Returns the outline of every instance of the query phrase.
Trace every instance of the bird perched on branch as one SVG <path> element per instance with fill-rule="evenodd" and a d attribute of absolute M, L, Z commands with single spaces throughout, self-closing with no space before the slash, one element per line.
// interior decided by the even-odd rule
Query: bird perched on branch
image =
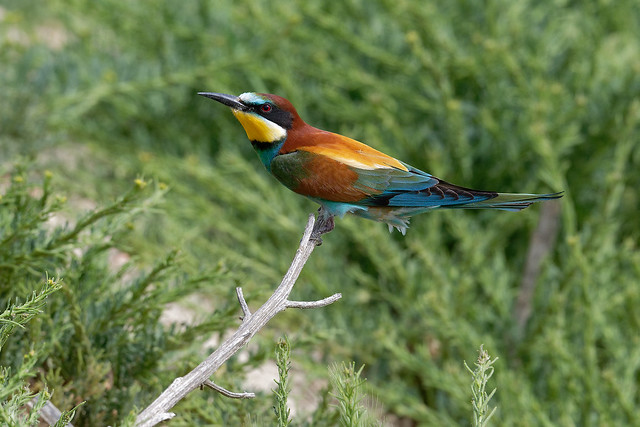
<path fill-rule="evenodd" d="M 217 101 L 231 108 L 234 115 L 243 126 L 250 141 L 267 170 L 286 187 L 320 204 L 325 215 L 340 217 L 347 213 L 386 223 L 391 231 L 395 228 L 405 234 L 411 216 L 438 208 L 475 209 L 496 209 L 512 211 L 522 210 L 535 202 L 562 197 L 562 193 L 540 194 L 503 193 L 471 189 L 451 184 L 387 155 L 353 139 L 313 127 L 304 122 L 289 101 L 277 95 L 258 93 L 244 93 L 238 96 L 217 93 L 199 92 L 198 94 Z"/>

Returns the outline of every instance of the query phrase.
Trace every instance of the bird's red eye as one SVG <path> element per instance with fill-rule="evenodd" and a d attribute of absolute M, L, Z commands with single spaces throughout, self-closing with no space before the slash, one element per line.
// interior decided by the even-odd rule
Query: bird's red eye
<path fill-rule="evenodd" d="M 267 103 L 263 104 L 262 104 L 260 108 L 262 112 L 267 113 L 269 113 L 272 109 L 272 105 Z"/>

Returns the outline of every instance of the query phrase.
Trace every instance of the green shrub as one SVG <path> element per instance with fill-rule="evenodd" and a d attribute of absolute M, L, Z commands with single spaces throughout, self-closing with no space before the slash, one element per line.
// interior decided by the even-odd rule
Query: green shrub
<path fill-rule="evenodd" d="M 529 322 L 519 331 L 513 315 L 525 260 L 540 210 L 537 206 L 517 214 L 489 212 L 436 212 L 413 219 L 408 236 L 389 235 L 384 226 L 354 218 L 342 218 L 306 266 L 291 298 L 312 300 L 340 291 L 344 298 L 323 310 L 281 313 L 256 340 L 249 357 L 254 365 L 271 356 L 271 338 L 285 331 L 297 343 L 293 361 L 313 378 L 327 378 L 326 366 L 341 360 L 355 360 L 386 415 L 412 424 L 457 425 L 469 422 L 468 374 L 462 364 L 482 342 L 501 360 L 495 377 L 497 414 L 491 420 L 502 425 L 637 425 L 640 400 L 638 344 L 640 263 L 638 208 L 640 104 L 639 14 L 636 2 L 510 1 L 385 1 L 303 2 L 203 1 L 190 2 L 48 1 L 5 1 L 0 26 L 0 88 L 0 162 L 23 152 L 54 172 L 69 200 L 109 201 L 140 173 L 171 184 L 160 213 L 150 212 L 129 231 L 104 232 L 108 218 L 85 238 L 106 246 L 103 236 L 113 234 L 140 261 L 129 274 L 109 272 L 104 250 L 79 243 L 77 256 L 61 247 L 31 254 L 29 246 L 38 232 L 51 241 L 57 235 L 49 228 L 23 233 L 12 245 L 26 269 L 1 271 L 4 291 L 25 301 L 47 272 L 62 279 L 73 298 L 59 290 L 46 307 L 64 323 L 64 330 L 42 339 L 60 365 L 47 365 L 48 382 L 61 409 L 87 399 L 82 411 L 94 417 L 89 396 L 110 365 L 95 352 L 115 353 L 97 312 L 124 298 L 117 291 L 134 287 L 157 265 L 168 283 L 183 270 L 196 275 L 200 265 L 223 265 L 232 275 L 206 288 L 220 313 L 199 312 L 219 331 L 232 324 L 234 280 L 241 283 L 251 306 L 270 293 L 289 264 L 308 213 L 317 207 L 283 188 L 262 169 L 236 120 L 226 111 L 195 95 L 199 89 L 223 92 L 268 91 L 288 97 L 310 124 L 353 137 L 454 183 L 493 190 L 537 192 L 563 190 L 558 241 L 539 268 Z M 100 405 L 141 393 L 132 404 L 143 406 L 170 377 L 201 360 L 196 355 L 172 366 L 171 374 L 138 357 L 164 353 L 162 326 L 150 327 L 159 336 L 150 339 L 132 322 L 151 323 L 155 315 L 141 310 L 130 322 L 135 339 L 121 335 L 123 374 L 135 366 L 163 377 L 134 378 L 117 392 L 112 387 Z M 199 393 L 176 409 L 185 424 L 246 422 L 251 416 L 271 419 L 271 397 L 233 402 Z M 67 386 L 63 375 L 77 374 L 73 367 L 91 362 L 96 368 L 82 390 Z M 220 375 L 229 388 L 242 386 L 242 364 L 234 358 Z M 15 336 L 6 343 L 17 352 L 3 351 L 1 365 L 17 366 L 23 342 Z M 28 332 L 40 341 L 42 331 L 56 330 L 49 315 L 34 318 Z M 163 269 L 161 260 L 175 247 L 183 248 L 180 269 Z M 143 296 L 151 311 L 170 298 Z M 192 337 L 172 340 L 176 356 Z M 57 46 L 42 28 L 63 37 Z"/>
<path fill-rule="evenodd" d="M 2 377 L 12 379 L 2 387 L 2 398 L 10 403 L 6 410 L 14 417 L 20 406 L 33 395 L 20 390 L 19 384 L 29 381 L 42 398 L 47 394 L 47 387 L 54 390 L 52 401 L 58 408 L 71 408 L 82 402 L 87 402 L 78 408 L 74 425 L 101 425 L 114 424 L 151 400 L 176 375 L 176 371 L 163 372 L 166 363 L 175 368 L 191 359 L 188 344 L 206 334 L 224 330 L 232 322 L 234 307 L 213 311 L 205 320 L 189 326 L 160 322 L 166 304 L 199 292 L 205 283 L 211 285 L 226 275 L 223 268 L 212 269 L 199 275 L 188 275 L 179 269 L 176 251 L 171 251 L 152 267 L 139 266 L 127 251 L 126 242 L 135 233 L 139 217 L 157 204 L 166 192 L 138 178 L 129 191 L 108 205 L 91 210 L 76 220 L 64 218 L 69 212 L 62 210 L 66 197 L 53 193 L 50 173 L 46 171 L 40 185 L 36 184 L 36 173 L 18 164 L 10 174 L 10 186 L 0 196 L 0 303 L 9 307 L 2 317 L 0 366 L 5 366 Z M 48 280 L 44 290 L 37 292 L 37 282 L 48 272 L 64 279 L 60 281 Z M 30 296 L 23 304 L 10 302 Z M 40 313 L 26 325 L 27 320 Z M 10 377 L 10 369 L 17 373 Z M 119 264 L 118 258 L 127 260 Z"/>

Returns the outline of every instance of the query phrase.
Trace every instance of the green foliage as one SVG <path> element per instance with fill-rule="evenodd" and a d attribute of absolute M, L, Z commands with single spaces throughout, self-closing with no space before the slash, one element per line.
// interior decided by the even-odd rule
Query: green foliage
<path fill-rule="evenodd" d="M 291 424 L 290 413 L 287 402 L 288 396 L 290 392 L 289 383 L 289 371 L 291 367 L 290 353 L 291 347 L 288 337 L 286 335 L 279 340 L 276 346 L 275 354 L 276 364 L 278 369 L 279 379 L 275 380 L 277 387 L 273 392 L 275 402 L 274 409 L 277 425 L 285 427 Z"/>
<path fill-rule="evenodd" d="M 494 414 L 497 408 L 489 409 L 489 403 L 496 391 L 495 387 L 488 395 L 486 391 L 486 386 L 488 381 L 494 373 L 493 365 L 497 359 L 491 359 L 488 353 L 481 344 L 477 361 L 475 364 L 476 368 L 473 370 L 464 362 L 466 368 L 472 375 L 473 379 L 471 388 L 473 397 L 472 399 L 473 411 L 473 427 L 485 427 L 490 419 Z"/>
<path fill-rule="evenodd" d="M 362 403 L 364 396 L 362 391 L 365 380 L 360 377 L 365 365 L 356 370 L 354 361 L 347 365 L 344 362 L 339 365 L 334 363 L 329 369 L 329 377 L 333 391 L 332 394 L 338 401 L 339 422 L 342 427 L 352 427 L 370 425 L 375 425 L 368 415 L 365 408 Z"/>
<path fill-rule="evenodd" d="M 69 411 L 63 411 L 55 424 L 53 424 L 53 427 L 65 427 L 72 421 L 75 416 L 77 411 L 81 406 L 85 404 L 85 402 L 81 402 Z"/>
<path fill-rule="evenodd" d="M 55 221 L 66 214 L 62 209 L 64 196 L 54 196 L 51 187 L 52 174 L 46 172 L 41 186 L 36 184 L 28 167 L 18 165 L 12 171 L 10 185 L 1 196 L 0 225 L 0 300 L 6 304 L 24 294 L 31 295 L 23 304 L 11 304 L 0 316 L 0 339 L 3 344 L 0 359 L 5 383 L 0 397 L 7 402 L 5 418 L 19 425 L 36 422 L 35 412 L 18 422 L 23 404 L 35 396 L 20 387 L 26 381 L 35 382 L 35 389 L 42 388 L 40 402 L 48 400 L 43 383 L 55 390 L 51 401 L 58 407 L 75 409 L 64 415 L 67 420 L 75 410 L 79 416 L 74 425 L 104 425 L 113 423 L 149 401 L 172 379 L 175 372 L 163 376 L 162 368 L 166 363 L 174 367 L 191 359 L 194 354 L 187 345 L 207 333 L 226 329 L 233 320 L 229 308 L 212 311 L 207 319 L 190 325 L 160 322 L 165 306 L 200 291 L 205 283 L 211 285 L 226 275 L 222 266 L 192 274 L 180 271 L 177 251 L 171 251 L 152 267 L 136 264 L 127 251 L 125 240 L 133 238 L 139 216 L 158 204 L 165 191 L 139 179 L 135 180 L 130 190 L 103 207 L 92 209 L 73 223 Z M 65 282 L 47 279 L 45 286 L 39 293 L 30 289 L 43 273 L 40 269 L 52 271 Z M 117 258 L 126 260 L 120 266 L 114 262 Z M 47 298 L 46 312 L 42 306 Z M 87 404 L 75 406 L 84 400 Z"/>
<path fill-rule="evenodd" d="M 62 286 L 58 280 L 47 278 L 43 288 L 39 293 L 34 292 L 23 304 L 11 304 L 4 312 L 0 313 L 0 351 L 5 343 L 16 327 L 23 328 L 30 320 L 41 312 L 46 300 L 49 295 L 59 290 Z"/>
<path fill-rule="evenodd" d="M 0 420 L 2 424 L 13 427 L 22 426 L 35 426 L 41 421 L 38 413 L 52 397 L 45 385 L 39 393 L 31 393 L 28 381 L 36 375 L 35 367 L 38 359 L 43 355 L 42 347 L 36 350 L 32 348 L 28 353 L 24 354 L 23 359 L 16 372 L 12 374 L 10 367 L 0 367 Z M 61 289 L 61 283 L 57 280 L 48 278 L 40 292 L 35 292 L 25 302 L 12 304 L 0 315 L 0 351 L 16 327 L 25 328 L 29 321 L 41 313 L 48 296 Z M 58 421 L 55 426 L 64 426 L 72 420 L 77 410 L 84 402 L 70 410 L 62 412 Z M 25 409 L 28 404 L 32 404 L 26 412 Z"/>
<path fill-rule="evenodd" d="M 225 109 L 195 95 L 199 89 L 224 92 L 267 91 L 288 97 L 308 123 L 353 137 L 449 181 L 466 186 L 507 191 L 540 192 L 563 190 L 560 238 L 538 272 L 531 317 L 520 334 L 513 315 L 531 235 L 541 211 L 535 206 L 518 214 L 489 212 L 434 212 L 414 219 L 407 236 L 389 235 L 384 226 L 355 218 L 340 219 L 306 266 L 291 299 L 316 299 L 340 291 L 344 299 L 321 310 L 282 313 L 257 338 L 248 363 L 257 365 L 271 354 L 272 335 L 295 334 L 299 364 L 312 379 L 326 378 L 325 366 L 341 359 L 367 365 L 365 374 L 384 415 L 401 423 L 448 426 L 469 423 L 468 373 L 461 363 L 483 342 L 501 359 L 500 375 L 494 377 L 501 425 L 640 425 L 640 339 L 640 292 L 639 151 L 640 111 L 640 11 L 633 0 L 584 2 L 511 0 L 280 2 L 231 1 L 155 2 L 5 0 L 0 19 L 0 88 L 0 160 L 4 163 L 19 153 L 34 157 L 39 170 L 51 169 L 68 200 L 47 197 L 44 209 L 81 210 L 113 200 L 140 174 L 170 184 L 161 206 L 132 221 L 125 212 L 104 218 L 60 246 L 48 248 L 39 239 L 58 241 L 52 226 L 32 228 L 20 218 L 2 224 L 0 242 L 15 234 L 6 246 L 23 268 L 13 270 L 0 261 L 1 300 L 26 299 L 46 272 L 62 278 L 72 297 L 59 291 L 23 337 L 12 336 L 0 364 L 18 367 L 22 343 L 42 340 L 49 363 L 40 363 L 62 409 L 87 399 L 74 422 L 122 420 L 130 408 L 148 403 L 173 375 L 197 364 L 202 334 L 221 333 L 234 321 L 233 281 L 241 282 L 251 306 L 273 291 L 293 256 L 307 214 L 317 206 L 287 191 L 264 172 L 239 125 Z M 233 402 L 202 392 L 175 408 L 180 415 L 171 425 L 240 424 L 254 418 L 272 419 L 270 398 Z M 192 306 L 210 327 L 176 328 L 167 338 L 156 317 L 165 301 L 195 292 L 185 284 L 200 274 L 200 265 L 228 268 L 234 275 L 194 284 L 212 298 L 212 307 Z M 52 191 L 43 184 L 27 198 L 11 198 L 6 187 L 18 188 L 13 175 L 0 177 L 0 193 L 14 205 L 39 213 L 38 199 Z M 110 272 L 106 258 L 113 243 L 136 257 L 128 272 Z M 179 267 L 163 269 L 151 287 L 143 279 L 175 246 L 183 249 Z M 241 387 L 244 364 L 234 358 L 219 374 L 228 388 Z M 170 282 L 189 288 L 173 294 L 155 293 Z M 140 304 L 128 298 L 135 281 L 143 296 Z M 99 380 L 104 372 L 117 372 L 118 383 Z M 102 419 L 118 400 L 129 406 Z M 119 352 L 110 334 L 125 343 Z M 96 369 L 75 369 L 91 360 Z M 74 224 L 78 214 L 59 217 Z M 13 219 L 4 203 L 0 214 Z M 110 313 L 119 313 L 110 329 Z"/>
<path fill-rule="evenodd" d="M 340 414 L 339 410 L 337 410 L 335 403 L 335 399 L 331 393 L 331 384 L 320 392 L 320 401 L 315 410 L 311 415 L 311 419 L 305 423 L 300 424 L 305 426 L 332 427 L 339 424 Z"/>

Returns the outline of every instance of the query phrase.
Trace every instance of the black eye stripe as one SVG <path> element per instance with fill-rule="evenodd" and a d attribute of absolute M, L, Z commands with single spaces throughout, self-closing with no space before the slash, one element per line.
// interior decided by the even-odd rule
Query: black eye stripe
<path fill-rule="evenodd" d="M 271 103 L 264 103 L 262 104 L 253 106 L 253 110 L 258 114 L 279 125 L 286 129 L 290 129 L 293 121 L 293 117 L 291 113 L 287 111 L 283 110 L 279 108 L 275 105 Z M 267 108 L 265 111 L 265 107 Z"/>

